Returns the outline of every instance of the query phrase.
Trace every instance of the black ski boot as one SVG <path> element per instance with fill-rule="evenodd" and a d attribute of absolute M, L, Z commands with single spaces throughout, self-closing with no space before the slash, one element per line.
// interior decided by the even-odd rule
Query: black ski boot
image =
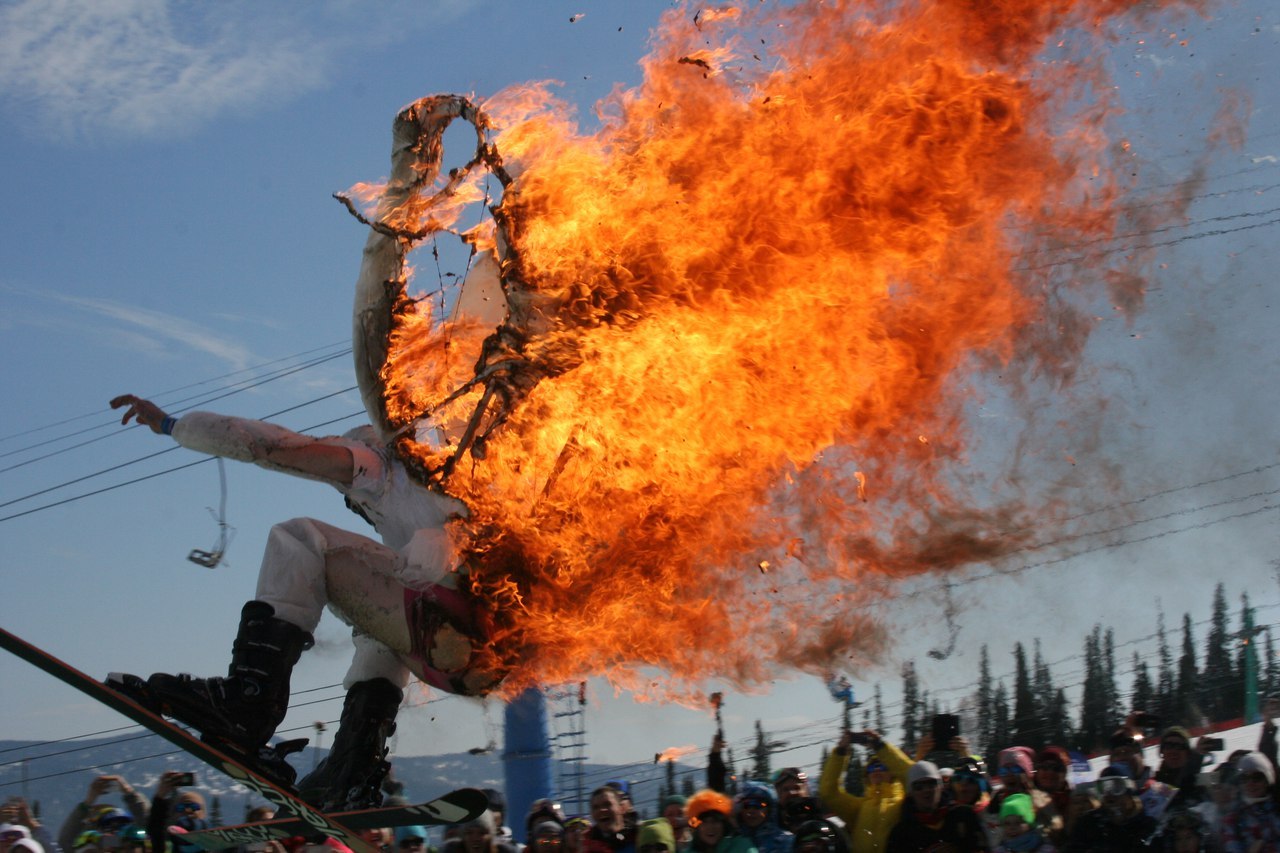
<path fill-rule="evenodd" d="M 391 767 L 385 759 L 387 752 L 386 741 L 395 731 L 395 718 L 403 696 L 402 691 L 386 679 L 377 678 L 356 683 L 347 694 L 333 746 L 328 756 L 309 774 L 298 783 L 299 796 L 318 810 L 327 812 L 374 808 L 382 804 L 381 782 Z"/>
<path fill-rule="evenodd" d="M 290 690 L 290 675 L 302 652 L 314 643 L 311 635 L 293 624 L 275 617 L 273 608 L 264 602 L 250 601 L 243 608 L 227 677 L 197 678 L 187 674 L 154 673 L 145 681 L 135 676 L 112 673 L 106 683 L 157 713 L 172 717 L 201 733 L 201 739 L 213 744 L 235 747 L 263 766 L 264 771 L 291 784 L 296 774 L 276 749 L 265 746 L 287 712 Z"/>

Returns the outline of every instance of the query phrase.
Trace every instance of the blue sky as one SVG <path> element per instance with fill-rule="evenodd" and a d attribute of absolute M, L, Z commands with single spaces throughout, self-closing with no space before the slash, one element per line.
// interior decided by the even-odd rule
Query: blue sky
<path fill-rule="evenodd" d="M 489 95 L 514 82 L 555 78 L 589 124 L 591 104 L 617 83 L 635 83 L 646 36 L 666 2 L 195 4 L 142 0 L 20 1 L 0 4 L 0 161 L 6 189 L 0 245 L 0 352 L 5 362 L 0 438 L 0 568 L 5 584 L 3 625 L 91 673 L 224 669 L 238 608 L 252 593 L 258 555 L 271 522 L 302 514 L 359 530 L 361 523 L 325 488 L 230 464 L 230 564 L 211 571 L 186 562 L 186 553 L 216 540 L 217 468 L 207 462 L 46 510 L 43 505 L 197 460 L 185 450 L 133 463 L 171 445 L 139 429 L 118 430 L 105 401 L 132 391 L 178 408 L 222 394 L 236 381 L 253 386 L 200 407 L 255 417 L 281 412 L 279 422 L 301 430 L 359 413 L 348 348 L 351 294 L 365 233 L 329 195 L 385 174 L 391 121 L 400 106 L 429 93 Z M 938 612 L 948 589 L 940 578 L 920 578 L 882 606 L 892 641 L 883 669 L 857 674 L 860 694 L 881 679 L 889 703 L 897 696 L 899 662 L 912 657 L 943 701 L 954 702 L 970 688 L 981 642 L 998 651 L 1039 636 L 1060 680 L 1071 678 L 1084 634 L 1096 620 L 1114 626 L 1124 649 L 1150 653 L 1158 601 L 1175 627 L 1184 609 L 1203 619 L 1218 579 L 1233 597 L 1248 588 L 1264 623 L 1280 623 L 1276 483 L 1280 389 L 1277 384 L 1280 103 L 1271 85 L 1280 70 L 1280 13 L 1266 0 L 1216 4 L 1205 18 L 1114 23 L 1111 55 L 1126 132 L 1143 160 L 1143 187 L 1160 187 L 1198 172 L 1184 226 L 1132 238 L 1158 247 L 1160 266 L 1143 311 L 1132 324 L 1105 317 L 1091 345 L 1084 381 L 1109 401 L 1097 445 L 1079 448 L 1080 507 L 1129 502 L 1125 524 L 1074 543 L 1070 560 L 1029 553 L 955 578 L 949 592 L 960 612 L 957 653 L 942 663 L 923 657 L 951 637 Z M 596 684 L 590 718 L 594 761 L 639 762 L 664 747 L 707 742 L 713 726 L 705 712 L 633 702 Z M 6 657 L 0 738 L 61 738 L 118 725 L 117 718 Z M 748 739 L 756 718 L 794 744 L 820 742 L 837 710 L 816 679 L 783 681 L 755 698 L 731 694 L 726 709 L 730 738 Z M 501 714 L 474 701 L 418 697 L 404 718 L 396 749 L 416 755 L 485 744 Z M 328 616 L 293 682 L 300 690 L 336 684 L 346 666 L 345 630 Z M 1248 121 L 1240 147 L 1205 149 L 1221 106 L 1239 95 Z M 1020 424 L 992 404 L 982 453 L 1015 453 Z M 286 727 L 337 717 L 341 692 L 331 687 L 291 714 Z M 813 745 L 789 754 L 806 763 L 819 752 Z M 67 486 L 60 484 L 126 463 L 126 467 Z M 263 385 L 259 378 L 321 360 Z M 1171 31 L 1190 48 L 1166 50 Z"/>

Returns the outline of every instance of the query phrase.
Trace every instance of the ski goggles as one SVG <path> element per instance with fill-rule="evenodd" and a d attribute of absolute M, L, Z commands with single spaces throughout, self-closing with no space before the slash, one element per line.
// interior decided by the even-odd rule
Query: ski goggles
<path fill-rule="evenodd" d="M 776 787 L 791 782 L 796 781 L 807 783 L 808 777 L 800 768 L 794 767 L 789 767 L 778 771 L 773 777 L 772 784 Z"/>
<path fill-rule="evenodd" d="M 765 800 L 756 798 L 751 798 L 749 799 L 744 799 L 741 803 L 741 809 L 767 810 L 769 804 Z"/>
<path fill-rule="evenodd" d="M 26 834 L 19 830 L 11 830 L 0 833 L 0 842 L 7 843 L 13 843 L 19 840 L 26 838 Z"/>
<path fill-rule="evenodd" d="M 173 805 L 174 811 L 179 812 L 196 812 L 201 811 L 202 807 L 198 803 L 191 801 L 181 801 Z"/>
<path fill-rule="evenodd" d="M 998 773 L 1001 776 L 1017 776 L 1024 775 L 1025 771 L 1023 767 L 1019 765 L 1004 765 L 999 768 Z"/>
<path fill-rule="evenodd" d="M 1096 783 L 1099 794 L 1103 796 L 1115 796 L 1131 792 L 1132 781 L 1126 778 L 1113 776 L 1100 779 Z"/>

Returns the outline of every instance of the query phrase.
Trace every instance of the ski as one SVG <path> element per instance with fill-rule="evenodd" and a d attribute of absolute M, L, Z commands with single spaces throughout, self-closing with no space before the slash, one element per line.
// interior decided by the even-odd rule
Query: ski
<path fill-rule="evenodd" d="M 296 816 L 299 827 L 311 830 L 297 834 L 321 834 L 337 839 L 357 853 L 382 853 L 377 848 L 362 839 L 356 832 L 312 807 L 297 797 L 293 790 L 254 770 L 232 754 L 203 741 L 193 734 L 154 713 L 95 679 L 0 627 L 0 647 L 129 718 L 253 791 L 290 815 Z"/>
<path fill-rule="evenodd" d="M 420 825 L 429 826 L 463 823 L 476 819 L 489 807 L 488 798 L 481 790 L 465 788 L 450 792 L 437 799 L 417 805 L 393 806 L 329 814 L 329 818 L 352 830 Z M 184 841 L 212 851 L 304 835 L 309 825 L 303 820 L 295 817 L 181 833 Z"/>

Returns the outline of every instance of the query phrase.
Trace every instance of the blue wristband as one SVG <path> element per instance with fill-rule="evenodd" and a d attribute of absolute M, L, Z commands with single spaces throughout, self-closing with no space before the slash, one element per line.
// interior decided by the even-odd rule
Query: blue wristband
<path fill-rule="evenodd" d="M 178 419 L 172 416 L 167 416 L 162 420 L 161 427 L 161 432 L 166 435 L 171 435 L 174 427 Z"/>

